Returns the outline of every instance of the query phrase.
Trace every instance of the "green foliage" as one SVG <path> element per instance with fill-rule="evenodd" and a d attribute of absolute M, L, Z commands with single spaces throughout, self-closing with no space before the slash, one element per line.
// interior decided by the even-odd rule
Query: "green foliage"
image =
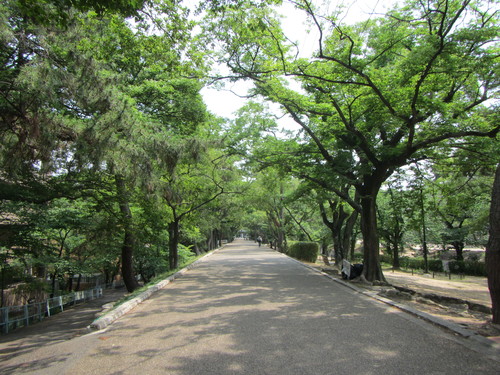
<path fill-rule="evenodd" d="M 412 258 L 410 257 L 400 257 L 400 267 L 408 269 L 417 269 L 424 270 L 424 259 L 421 257 Z M 442 261 L 437 259 L 429 259 L 428 262 L 429 271 L 438 272 L 443 272 Z"/>
<path fill-rule="evenodd" d="M 34 292 L 48 292 L 49 288 L 48 284 L 44 281 L 39 279 L 28 279 L 30 280 L 26 280 L 26 282 L 21 284 L 16 287 L 14 293 L 17 294 L 24 296 L 27 300 L 30 295 Z"/>
<path fill-rule="evenodd" d="M 187 264 L 191 262 L 196 256 L 193 252 L 192 250 L 192 246 L 187 246 L 180 244 L 178 246 L 179 264 Z"/>
<path fill-rule="evenodd" d="M 294 139 L 283 142 L 296 143 L 288 153 L 273 142 L 274 149 L 259 153 L 259 159 L 265 165 L 277 164 L 284 171 L 302 179 L 312 181 L 317 187 L 333 192 L 361 213 L 361 220 L 370 223 L 362 226 L 365 254 L 365 276 L 370 280 L 383 278 L 376 263 L 379 247 L 374 209 L 380 187 L 396 169 L 417 160 L 424 159 L 444 145 L 462 147 L 464 140 L 473 141 L 479 137 L 495 137 L 499 130 L 498 121 L 488 121 L 496 109 L 485 104 L 496 97 L 498 88 L 498 26 L 494 8 L 485 2 L 452 0 L 420 2 L 411 1 L 395 6 L 387 15 L 354 25 L 345 25 L 337 14 L 321 13 L 324 8 L 312 6 L 309 1 L 294 2 L 297 8 L 305 10 L 320 36 L 314 58 L 298 58 L 297 46 L 288 42 L 271 9 L 228 8 L 223 12 L 209 15 L 214 19 L 205 29 L 210 31 L 210 43 L 221 42 L 220 60 L 226 63 L 234 75 L 255 82 L 255 94 L 278 104 L 304 131 Z M 360 206 L 339 188 L 349 183 L 365 202 Z M 294 89 L 289 83 L 291 76 L 302 85 L 301 90 Z M 393 233 L 392 217 L 384 220 Z"/>
<path fill-rule="evenodd" d="M 163 271 L 168 239 L 165 229 L 170 217 L 161 199 L 166 195 L 185 195 L 181 204 L 189 203 L 189 209 L 197 206 L 196 198 L 205 199 L 220 191 L 223 181 L 229 181 L 233 171 L 220 164 L 220 155 L 208 155 L 206 150 L 218 147 L 213 137 L 218 130 L 215 125 L 207 132 L 209 118 L 200 94 L 203 59 L 191 47 L 190 33 L 193 23 L 187 18 L 188 10 L 176 2 L 164 0 L 143 1 L 139 0 L 102 1 L 11 0 L 0 4 L 0 111 L 2 115 L 0 122 L 0 168 L 0 212 L 13 223 L 0 226 L 0 240 L 28 266 L 34 263 L 48 265 L 47 271 L 63 278 L 73 273 L 102 272 L 111 278 L 117 271 L 125 231 L 131 248 L 136 251 L 136 265 L 147 279 Z M 210 164 L 212 157 L 219 160 L 219 165 Z M 124 182 L 119 192 L 116 181 Z M 130 209 L 130 215 L 122 215 L 126 208 Z M 206 188 L 213 180 L 212 189 Z M 124 18 L 133 15 L 134 20 Z"/>
<path fill-rule="evenodd" d="M 302 242 L 298 241 L 300 242 L 295 242 L 290 245 L 288 249 L 287 254 L 297 259 L 306 261 L 311 262 L 316 262 L 319 252 L 319 247 L 318 243 L 314 242 Z"/>
<path fill-rule="evenodd" d="M 450 272 L 454 274 L 462 274 L 472 276 L 476 276 L 487 277 L 485 262 L 473 261 L 465 261 L 451 260 L 449 263 Z M 420 257 L 415 258 L 405 257 L 400 257 L 400 263 L 402 268 L 420 270 L 424 270 L 424 259 Z M 442 260 L 436 259 L 429 259 L 428 261 L 429 271 L 436 272 L 443 272 L 443 264 Z M 385 263 L 391 259 L 383 258 Z"/>
<path fill-rule="evenodd" d="M 355 252 L 353 257 L 352 259 L 352 263 L 363 263 L 363 253 L 357 252 Z"/>
<path fill-rule="evenodd" d="M 5 262 L 3 258 L 2 261 L 1 269 L 0 270 L 1 274 L 0 279 L 0 288 L 7 288 L 9 284 L 24 281 L 24 269 L 23 265 L 18 263 L 14 264 Z"/>
<path fill-rule="evenodd" d="M 451 273 L 462 274 L 473 276 L 487 277 L 486 266 L 484 262 L 474 261 L 465 261 L 453 260 L 449 262 L 449 268 Z"/>
<path fill-rule="evenodd" d="M 392 265 L 393 259 L 393 258 L 392 254 L 380 254 L 379 259 L 380 257 L 380 262 L 384 264 L 391 265 Z"/>
<path fill-rule="evenodd" d="M 69 14 L 75 9 L 85 12 L 92 11 L 102 15 L 106 13 L 116 13 L 125 16 L 138 16 L 140 11 L 143 7 L 146 0 L 15 0 L 9 2 L 10 6 L 18 8 L 23 16 L 41 25 L 55 25 L 61 27 L 68 26 L 70 19 Z"/>

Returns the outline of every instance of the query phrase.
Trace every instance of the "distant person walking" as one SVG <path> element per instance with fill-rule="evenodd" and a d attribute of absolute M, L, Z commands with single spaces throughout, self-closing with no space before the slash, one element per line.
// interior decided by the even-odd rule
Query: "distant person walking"
<path fill-rule="evenodd" d="M 259 247 L 261 246 L 262 242 L 262 238 L 263 237 L 259 236 L 258 235 L 257 240 Z"/>

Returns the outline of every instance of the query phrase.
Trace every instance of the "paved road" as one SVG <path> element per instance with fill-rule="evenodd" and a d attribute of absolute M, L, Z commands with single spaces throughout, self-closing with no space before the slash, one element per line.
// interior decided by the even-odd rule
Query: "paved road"
<path fill-rule="evenodd" d="M 499 363 L 476 351 L 474 345 L 386 305 L 354 292 L 278 253 L 250 242 L 235 242 L 213 255 L 127 314 L 104 331 L 39 348 L 30 348 L 24 353 L 0 364 L 0 374 L 178 374 L 255 375 L 358 374 L 498 374 Z"/>
<path fill-rule="evenodd" d="M 41 322 L 25 327 L 19 328 L 9 333 L 0 336 L 0 370 L 3 364 L 13 357 L 17 357 L 26 353 L 31 355 L 32 350 L 45 346 L 52 345 L 59 342 L 65 342 L 74 338 L 88 333 L 87 326 L 96 318 L 96 314 L 102 312 L 104 304 L 116 301 L 123 297 L 127 292 L 125 288 L 118 289 L 105 289 L 103 293 L 103 297 L 74 306 L 65 308 L 63 312 L 44 318 Z"/>

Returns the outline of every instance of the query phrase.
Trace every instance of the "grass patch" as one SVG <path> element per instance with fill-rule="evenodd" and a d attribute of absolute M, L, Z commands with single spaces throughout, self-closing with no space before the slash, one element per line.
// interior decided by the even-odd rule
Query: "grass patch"
<path fill-rule="evenodd" d="M 191 257 L 186 261 L 180 264 L 178 268 L 171 270 L 165 272 L 155 277 L 149 282 L 143 286 L 134 290 L 134 291 L 123 297 L 117 301 L 113 305 L 113 309 L 134 298 L 140 294 L 156 284 L 172 275 L 186 267 L 198 260 L 204 256 L 208 253 L 197 256 Z"/>

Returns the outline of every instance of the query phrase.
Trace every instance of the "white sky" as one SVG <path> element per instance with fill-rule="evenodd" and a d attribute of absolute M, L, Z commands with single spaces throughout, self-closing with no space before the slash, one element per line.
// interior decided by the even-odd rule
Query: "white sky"
<path fill-rule="evenodd" d="M 237 95 L 244 96 L 251 84 L 243 82 L 227 83 L 224 90 L 217 90 L 206 86 L 201 92 L 209 111 L 219 116 L 227 118 L 234 118 L 235 111 L 245 104 L 246 99 L 240 97 Z M 350 23 L 357 22 L 369 18 L 370 14 L 377 13 L 382 14 L 397 0 L 346 0 L 342 1 L 328 0 L 324 0 L 324 5 L 321 6 L 321 11 L 327 13 L 335 10 L 340 4 L 344 4 L 345 23 Z M 316 34 L 307 32 L 308 27 L 305 23 L 305 15 L 301 12 L 297 11 L 290 3 L 286 2 L 282 7 L 282 14 L 286 16 L 283 20 L 283 29 L 290 40 L 298 42 L 301 50 L 309 54 L 313 52 L 317 45 L 317 38 Z M 279 123 L 288 128 L 298 128 L 291 120 L 282 119 Z"/>

